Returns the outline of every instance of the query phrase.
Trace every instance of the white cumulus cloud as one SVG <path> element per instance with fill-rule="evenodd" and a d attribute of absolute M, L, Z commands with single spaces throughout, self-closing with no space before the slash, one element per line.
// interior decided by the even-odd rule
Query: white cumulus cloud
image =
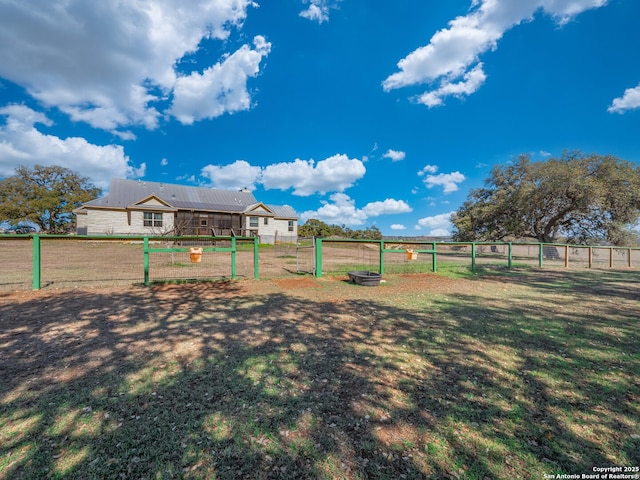
<path fill-rule="evenodd" d="M 442 186 L 444 194 L 452 193 L 458 190 L 458 184 L 463 182 L 466 178 L 466 177 L 458 171 L 446 174 L 443 173 L 435 175 L 429 175 L 425 177 L 424 182 L 428 189 L 437 186 Z"/>
<path fill-rule="evenodd" d="M 406 157 L 406 153 L 402 151 L 398 151 L 390 149 L 383 155 L 383 158 L 388 158 L 390 159 L 394 162 L 404 160 Z"/>
<path fill-rule="evenodd" d="M 222 166 L 214 165 L 208 165 L 201 169 L 202 176 L 210 180 L 212 186 L 215 188 L 231 190 L 238 190 L 246 188 L 252 191 L 256 189 L 255 184 L 259 180 L 261 173 L 261 168 L 250 164 L 243 160 L 237 160 L 234 163 Z"/>
<path fill-rule="evenodd" d="M 430 107 L 436 107 L 444 104 L 444 98 L 451 96 L 462 97 L 471 95 L 479 89 L 486 79 L 486 75 L 482 68 L 484 64 L 480 63 L 470 71 L 464 74 L 462 80 L 455 82 L 443 82 L 441 86 L 432 91 L 424 93 L 417 98 L 418 102 Z"/>
<path fill-rule="evenodd" d="M 416 230 L 427 229 L 427 235 L 432 236 L 449 236 L 453 227 L 451 220 L 451 216 L 454 212 L 446 213 L 423 218 L 419 220 L 416 226 Z"/>
<path fill-rule="evenodd" d="M 412 211 L 411 207 L 403 201 L 392 199 L 387 199 L 383 201 L 370 202 L 362 208 L 357 208 L 355 201 L 348 195 L 344 193 L 338 192 L 330 196 L 328 201 L 324 201 L 322 206 L 317 210 L 313 211 L 306 211 L 301 214 L 301 220 L 305 221 L 311 218 L 317 219 L 329 224 L 346 225 L 362 225 L 371 217 L 383 215 L 404 213 Z"/>
<path fill-rule="evenodd" d="M 378 201 L 369 203 L 363 207 L 362 211 L 369 217 L 378 216 L 388 214 L 395 214 L 411 212 L 412 208 L 405 202 L 401 200 L 390 199 L 386 199 L 383 201 Z"/>
<path fill-rule="evenodd" d="M 427 165 L 421 169 L 418 173 L 419 176 L 423 176 L 424 174 L 431 173 L 435 173 L 438 171 L 438 167 L 433 165 Z"/>
<path fill-rule="evenodd" d="M 254 191 L 257 184 L 262 184 L 265 189 L 293 190 L 293 195 L 304 196 L 343 191 L 365 175 L 366 170 L 361 160 L 351 159 L 347 156 L 342 154 L 337 154 L 316 163 L 314 160 L 303 160 L 297 159 L 292 162 L 285 162 L 272 164 L 265 167 L 253 166 L 244 160 L 238 160 L 231 164 L 225 165 L 207 165 L 201 171 L 202 176 L 208 179 L 214 187 L 232 189 L 247 188 Z"/>
<path fill-rule="evenodd" d="M 309 5 L 307 8 L 300 12 L 300 16 L 309 20 L 321 23 L 329 20 L 330 8 L 336 8 L 335 5 L 339 0 L 334 1 L 332 5 L 329 0 L 305 0 L 302 2 Z"/>
<path fill-rule="evenodd" d="M 406 230 L 406 226 L 402 224 L 393 224 L 390 226 L 391 230 L 399 231 Z"/>
<path fill-rule="evenodd" d="M 625 111 L 640 108 L 640 84 L 634 88 L 626 89 L 622 97 L 617 98 L 613 100 L 612 105 L 608 108 L 608 112 L 613 113 L 624 113 Z"/>
<path fill-rule="evenodd" d="M 330 202 L 325 202 L 323 206 L 314 211 L 305 211 L 300 216 L 302 222 L 312 218 L 320 220 L 328 224 L 343 225 L 351 225 L 355 226 L 364 224 L 368 216 L 361 209 L 357 209 L 355 205 L 355 201 L 347 195 L 343 193 L 336 193 L 330 196 Z"/>
<path fill-rule="evenodd" d="M 445 98 L 451 96 L 462 97 L 470 95 L 479 89 L 487 78 L 480 57 L 488 51 L 496 49 L 499 41 L 505 32 L 521 23 L 533 20 L 535 13 L 540 10 L 554 18 L 558 24 L 562 25 L 585 10 L 602 7 L 608 0 L 473 0 L 469 14 L 452 19 L 447 27 L 436 32 L 431 38 L 429 44 L 416 49 L 398 62 L 399 71 L 386 78 L 382 84 L 385 91 L 428 83 L 433 87 L 415 99 L 430 107 L 442 105 Z"/>
<path fill-rule="evenodd" d="M 247 88 L 247 78 L 256 76 L 259 72 L 261 60 L 270 52 L 271 44 L 261 36 L 257 36 L 254 40 L 255 50 L 245 45 L 219 63 L 207 69 L 203 73 L 193 72 L 187 76 L 180 76 L 176 81 L 174 91 L 174 101 L 170 113 L 178 119 L 182 124 L 192 124 L 194 121 L 217 117 L 225 113 L 230 113 L 250 109 L 251 98 Z"/>
<path fill-rule="evenodd" d="M 438 186 L 442 186 L 445 194 L 451 193 L 458 190 L 458 184 L 466 180 L 466 177 L 461 173 L 457 171 L 455 172 L 445 174 L 445 173 L 436 174 L 438 167 L 433 165 L 427 165 L 418 172 L 418 176 L 424 176 L 423 181 L 427 188 L 432 188 Z"/>
<path fill-rule="evenodd" d="M 347 155 L 337 154 L 321 161 L 295 159 L 295 161 L 272 164 L 263 169 L 261 182 L 265 189 L 275 189 L 286 190 L 293 188 L 293 195 L 308 196 L 317 193 L 324 194 L 330 192 L 340 192 L 351 186 L 365 174 L 366 170 L 362 161 L 358 159 L 350 159 Z"/>
<path fill-rule="evenodd" d="M 49 127 L 53 124 L 46 116 L 23 105 L 10 105 L 0 108 L 0 177 L 12 176 L 17 166 L 32 168 L 36 165 L 49 166 L 61 166 L 72 170 L 89 179 L 99 188 L 108 188 L 111 178 L 135 178 L 143 176 L 145 172 L 145 163 L 137 167 L 131 164 L 121 145 L 97 145 L 89 143 L 83 138 L 76 137 L 60 138 L 56 136 L 44 134 L 35 127 L 38 123 Z"/>
<path fill-rule="evenodd" d="M 181 0 L 139 0 L 135 1 L 105 0 L 90 2 L 83 0 L 51 0 L 37 2 L 37 7 L 30 2 L 0 2 L 0 76 L 25 88 L 30 95 L 47 107 L 57 107 L 75 120 L 131 138 L 131 134 L 121 130 L 134 125 L 156 128 L 179 77 L 176 67 L 184 56 L 197 52 L 203 39 L 226 40 L 232 28 L 240 28 L 246 17 L 248 8 L 257 5 L 251 0 L 192 0 L 187 9 Z M 245 60 L 226 65 L 225 78 L 230 79 L 233 91 L 245 92 L 243 81 L 255 74 L 255 55 L 263 56 L 266 50 L 257 45 L 252 57 L 244 46 L 239 55 Z M 178 97 L 182 103 L 175 107 L 181 118 L 206 118 L 226 107 L 225 101 L 215 109 L 204 112 L 202 107 L 189 113 L 185 99 L 185 82 L 182 78 Z M 194 88 L 199 93 L 215 91 L 212 86 L 226 83 L 207 70 Z M 246 105 L 227 92 L 228 108 L 237 108 Z"/>

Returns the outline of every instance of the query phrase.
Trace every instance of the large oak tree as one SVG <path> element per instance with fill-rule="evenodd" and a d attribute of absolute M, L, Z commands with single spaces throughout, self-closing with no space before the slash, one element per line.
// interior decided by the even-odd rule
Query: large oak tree
<path fill-rule="evenodd" d="M 58 166 L 36 166 L 32 169 L 22 166 L 17 168 L 14 176 L 0 180 L 0 220 L 8 222 L 15 225 L 22 222 L 31 222 L 37 224 L 42 232 L 49 233 L 59 233 L 68 232 L 74 224 L 73 210 L 82 204 L 100 196 L 101 190 L 93 185 L 88 179 L 69 169 Z"/>
<path fill-rule="evenodd" d="M 533 162 L 527 155 L 522 155 L 510 165 L 494 167 L 491 176 L 487 179 L 484 187 L 472 191 L 463 205 L 451 218 L 455 228 L 453 238 L 458 241 L 482 241 L 503 240 L 507 238 L 534 238 L 541 242 L 550 243 L 563 239 L 568 242 L 585 244 L 603 241 L 616 245 L 627 244 L 633 236 L 630 228 L 638 223 L 640 212 L 640 168 L 636 165 L 612 156 L 586 155 L 579 152 L 566 152 L 559 158 L 551 158 L 545 161 Z"/>

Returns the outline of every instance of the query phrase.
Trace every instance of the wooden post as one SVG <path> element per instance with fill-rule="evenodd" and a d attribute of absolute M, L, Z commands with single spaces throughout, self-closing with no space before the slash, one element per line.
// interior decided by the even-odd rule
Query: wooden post
<path fill-rule="evenodd" d="M 589 266 L 589 268 L 592 268 L 593 264 L 593 249 L 592 247 L 588 247 Z"/>
<path fill-rule="evenodd" d="M 611 248 L 609 250 L 609 268 L 613 268 L 614 264 L 614 250 L 615 249 Z"/>
<path fill-rule="evenodd" d="M 567 245 L 565 245 L 565 255 L 564 264 L 565 268 L 568 268 L 569 266 L 569 246 Z"/>

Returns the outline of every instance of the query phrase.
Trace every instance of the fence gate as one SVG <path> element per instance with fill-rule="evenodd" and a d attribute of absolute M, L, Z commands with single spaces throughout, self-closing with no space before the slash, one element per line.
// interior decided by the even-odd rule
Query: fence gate
<path fill-rule="evenodd" d="M 297 237 L 296 246 L 296 269 L 297 273 L 309 273 L 315 275 L 315 237 Z"/>

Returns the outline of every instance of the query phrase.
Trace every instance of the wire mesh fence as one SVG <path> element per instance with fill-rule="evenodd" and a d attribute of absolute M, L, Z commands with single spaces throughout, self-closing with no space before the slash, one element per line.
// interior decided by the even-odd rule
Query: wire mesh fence
<path fill-rule="evenodd" d="M 258 260 L 259 268 L 259 273 L 261 278 L 273 278 L 284 277 L 297 274 L 297 261 L 296 242 L 290 238 L 286 238 L 281 240 L 277 240 L 275 244 L 263 245 L 259 245 L 259 256 Z"/>
<path fill-rule="evenodd" d="M 433 272 L 433 253 L 428 253 L 434 251 L 434 244 L 430 243 L 393 243 L 389 242 L 384 244 L 384 269 L 385 273 L 396 274 L 403 274 L 424 273 Z"/>
<path fill-rule="evenodd" d="M 209 238 L 190 238 L 173 237 L 150 240 L 148 247 L 148 278 L 147 283 L 202 280 L 232 277 L 232 266 L 229 253 L 225 251 L 210 251 L 210 249 L 231 249 L 231 241 L 227 239 L 223 240 L 213 240 Z"/>
<path fill-rule="evenodd" d="M 117 239 L 85 240 L 75 237 L 60 237 L 56 236 L 48 237 L 42 236 L 40 242 L 41 287 L 76 287 L 81 285 L 106 286 L 124 283 L 141 283 L 143 278 L 143 272 L 141 268 L 142 256 L 142 244 L 141 240 Z"/>
<path fill-rule="evenodd" d="M 239 237 L 234 239 L 235 248 L 232 254 L 231 237 L 156 237 L 148 239 L 148 253 L 145 254 L 144 237 L 103 237 L 6 235 L 0 237 L 0 290 L 24 290 L 34 288 L 36 263 L 39 268 L 39 288 L 72 288 L 82 286 L 103 286 L 230 278 L 255 278 L 257 269 L 259 278 L 274 278 L 306 274 L 342 275 L 350 271 L 384 271 L 385 274 L 403 274 L 426 273 L 445 268 L 475 269 L 480 268 L 530 266 L 548 268 L 640 268 L 640 248 L 604 247 L 515 243 L 501 243 L 463 244 L 447 242 L 377 241 L 326 239 L 301 238 L 296 241 L 286 239 L 273 245 L 257 245 L 252 238 Z M 196 262 L 189 251 L 193 248 L 202 250 Z M 319 264 L 321 271 L 315 272 Z M 321 245 L 318 253 L 317 242 Z"/>
<path fill-rule="evenodd" d="M 349 271 L 367 270 L 376 271 L 379 269 L 380 258 L 379 251 L 379 244 L 375 243 L 357 242 L 347 242 L 333 241 L 322 244 L 322 271 L 326 274 L 343 274 Z"/>
<path fill-rule="evenodd" d="M 31 288 L 33 275 L 32 271 L 33 261 L 33 247 L 31 238 L 27 236 L 13 236 L 0 239 L 0 288 L 19 290 L 17 289 Z"/>
<path fill-rule="evenodd" d="M 296 244 L 296 272 L 303 273 L 315 274 L 316 266 L 316 249 L 315 247 L 316 243 L 314 237 L 298 237 Z"/>

